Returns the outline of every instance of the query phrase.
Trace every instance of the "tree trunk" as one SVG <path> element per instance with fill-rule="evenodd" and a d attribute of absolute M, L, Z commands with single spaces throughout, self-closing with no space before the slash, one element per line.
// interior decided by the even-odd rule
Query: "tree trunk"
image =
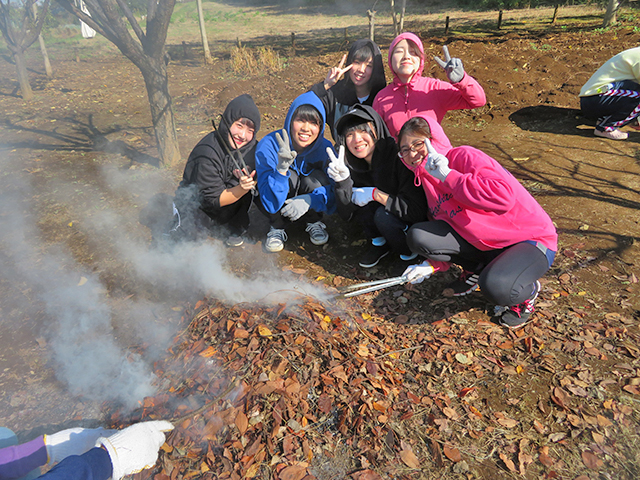
<path fill-rule="evenodd" d="M 14 53 L 14 59 L 19 83 L 22 97 L 25 101 L 29 101 L 33 99 L 34 95 L 29 82 L 28 73 L 24 56 L 24 51 L 18 50 Z"/>
<path fill-rule="evenodd" d="M 401 34 L 404 30 L 404 21 L 406 9 L 406 0 L 402 0 L 402 4 L 400 17 L 399 28 Z"/>
<path fill-rule="evenodd" d="M 391 12 L 394 30 L 394 33 L 396 36 L 400 34 L 398 26 L 399 27 L 395 10 L 395 0 L 390 0 Z"/>
<path fill-rule="evenodd" d="M 47 77 L 52 78 L 53 76 L 52 68 L 49 59 L 45 43 L 41 32 L 38 36 L 38 40 L 40 48 L 43 58 L 45 70 Z M 37 19 L 37 8 L 35 2 L 32 7 L 34 19 Z"/>
<path fill-rule="evenodd" d="M 163 166 L 172 166 L 181 161 L 173 111 L 172 108 L 172 100 L 168 88 L 168 78 L 165 64 L 162 59 L 155 59 L 147 58 L 148 62 L 141 69 L 147 90 L 151 113 L 161 162 Z"/>
<path fill-rule="evenodd" d="M 205 26 L 204 16 L 203 13 L 202 0 L 196 0 L 197 6 L 199 22 L 199 26 L 200 30 L 203 47 L 205 62 L 205 64 L 211 64 L 213 63 L 211 55 L 209 48 Z"/>
<path fill-rule="evenodd" d="M 616 23 L 617 17 L 617 12 L 624 1 L 625 0 L 609 0 L 607 6 L 603 21 L 603 28 L 606 28 Z"/>

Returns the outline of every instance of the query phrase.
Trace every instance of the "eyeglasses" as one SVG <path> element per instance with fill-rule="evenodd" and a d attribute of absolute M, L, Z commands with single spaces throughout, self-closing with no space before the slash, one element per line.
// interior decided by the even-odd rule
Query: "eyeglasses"
<path fill-rule="evenodd" d="M 415 142 L 409 146 L 403 148 L 398 152 L 398 156 L 403 159 L 407 157 L 410 153 L 411 152 L 416 152 L 423 148 L 425 146 L 425 142 L 422 140 Z"/>

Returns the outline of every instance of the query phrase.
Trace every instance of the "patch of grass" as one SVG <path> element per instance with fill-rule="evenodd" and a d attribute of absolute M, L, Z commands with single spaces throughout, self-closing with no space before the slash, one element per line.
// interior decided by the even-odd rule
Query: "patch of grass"
<path fill-rule="evenodd" d="M 282 70 L 285 65 L 285 61 L 281 58 L 277 52 L 270 47 L 266 46 L 262 46 L 254 49 L 242 46 L 235 46 L 231 52 L 231 64 L 234 71 L 239 74 L 255 76 L 256 75 L 276 72 Z"/>

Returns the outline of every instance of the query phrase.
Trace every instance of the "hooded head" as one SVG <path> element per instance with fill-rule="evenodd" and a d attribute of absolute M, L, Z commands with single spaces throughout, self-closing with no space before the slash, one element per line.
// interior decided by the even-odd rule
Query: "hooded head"
<path fill-rule="evenodd" d="M 322 144 L 317 140 L 323 137 L 324 133 L 326 119 L 326 115 L 324 107 L 321 101 L 315 93 L 311 92 L 306 92 L 295 99 L 292 103 L 286 115 L 284 126 L 289 136 L 290 142 L 290 146 L 297 151 L 296 147 L 301 143 L 307 143 L 301 134 L 300 139 L 294 130 L 294 122 L 301 112 L 303 113 L 302 119 L 312 120 L 315 115 L 320 122 L 317 126 L 318 134 L 305 146 L 302 151 L 298 151 L 298 155 L 302 154 L 307 155 L 314 152 Z"/>
<path fill-rule="evenodd" d="M 388 57 L 388 65 L 394 76 L 394 80 L 400 82 L 397 72 L 393 69 L 393 55 L 395 48 L 401 41 L 405 40 L 416 47 L 420 53 L 420 59 L 419 66 L 411 78 L 411 80 L 420 76 L 421 76 L 424 68 L 424 48 L 421 39 L 415 34 L 408 31 L 397 36 L 392 42 L 389 48 Z"/>
<path fill-rule="evenodd" d="M 382 56 L 381 52 L 377 44 L 368 39 L 360 39 L 353 44 L 348 53 L 345 65 L 350 65 L 355 61 L 362 61 L 369 57 L 372 62 L 372 72 L 368 84 L 370 89 L 369 98 L 373 99 L 381 89 L 386 86 L 386 81 Z M 356 103 L 355 89 L 349 71 L 332 89 L 337 100 L 341 103 L 347 105 Z"/>
<path fill-rule="evenodd" d="M 373 140 L 374 144 L 383 139 L 389 138 L 390 134 L 386 125 L 378 113 L 371 107 L 366 105 L 356 104 L 347 111 L 339 120 L 336 126 L 336 130 L 338 134 L 339 144 L 344 145 L 347 162 L 353 166 L 360 163 L 361 156 L 356 156 L 349 148 L 347 137 L 349 133 L 357 131 L 368 133 Z"/>
<path fill-rule="evenodd" d="M 242 143 L 238 148 L 241 150 L 245 149 L 247 145 L 254 145 L 256 142 L 256 136 L 260 127 L 260 113 L 254 101 L 251 96 L 247 94 L 243 94 L 230 101 L 225 110 L 220 121 L 219 130 L 222 138 L 226 142 L 228 147 L 232 149 L 236 148 L 236 145 Z M 243 139 L 247 134 L 248 130 L 252 130 L 253 133 L 250 138 L 243 143 Z M 241 125 L 233 125 L 237 122 Z"/>

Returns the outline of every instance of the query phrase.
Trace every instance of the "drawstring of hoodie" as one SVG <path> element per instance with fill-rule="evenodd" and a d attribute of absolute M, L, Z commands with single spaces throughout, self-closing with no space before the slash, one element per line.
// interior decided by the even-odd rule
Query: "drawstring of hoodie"
<path fill-rule="evenodd" d="M 421 182 L 420 171 L 419 173 L 420 166 L 418 166 L 414 171 L 414 185 L 417 187 L 421 187 Z"/>

